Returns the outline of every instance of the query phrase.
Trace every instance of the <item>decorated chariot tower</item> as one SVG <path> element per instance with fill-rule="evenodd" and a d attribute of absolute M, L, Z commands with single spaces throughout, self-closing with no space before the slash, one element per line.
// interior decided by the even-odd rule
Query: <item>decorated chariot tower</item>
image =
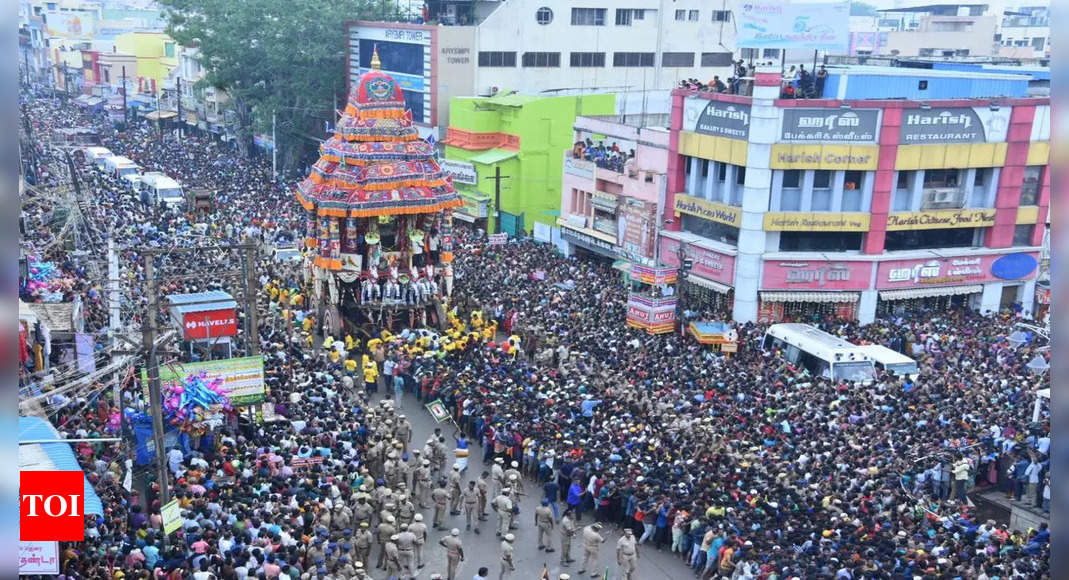
<path fill-rule="evenodd" d="M 337 123 L 334 135 L 320 145 L 320 156 L 307 177 L 296 186 L 296 198 L 308 213 L 305 242 L 314 300 L 328 333 L 336 333 L 344 327 L 392 326 L 395 322 L 412 326 L 440 322 L 442 297 L 451 293 L 452 230 L 450 209 L 463 204 L 448 176 L 444 175 L 436 160 L 433 146 L 420 138 L 396 80 L 380 71 L 377 50 L 370 70 L 352 87 L 344 113 Z"/>

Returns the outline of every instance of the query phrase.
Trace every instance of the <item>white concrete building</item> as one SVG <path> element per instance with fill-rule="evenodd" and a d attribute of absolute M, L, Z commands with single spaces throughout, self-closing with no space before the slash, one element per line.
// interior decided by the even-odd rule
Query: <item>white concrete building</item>
<path fill-rule="evenodd" d="M 945 3 L 884 10 L 879 11 L 879 54 L 892 56 L 959 57 L 994 56 L 996 51 L 995 36 L 999 18 L 990 11 L 988 4 L 954 3 Z"/>
<path fill-rule="evenodd" d="M 424 23 L 350 22 L 349 75 L 352 82 L 370 67 L 371 52 L 378 46 L 383 71 L 390 73 L 401 84 L 417 123 L 431 129 L 448 125 L 448 107 L 451 97 L 487 95 L 507 88 L 530 94 L 605 92 L 644 94 L 659 90 L 653 100 L 667 107 L 667 91 L 684 79 L 696 78 L 708 83 L 716 74 L 725 80 L 733 73 L 732 60 L 735 55 L 735 24 L 732 12 L 733 3 L 717 3 L 704 0 L 515 0 L 503 1 L 431 2 Z M 620 101 L 651 110 L 651 99 L 638 97 Z M 667 113 L 662 107 L 652 112 Z"/>
<path fill-rule="evenodd" d="M 1051 37 L 1050 24 L 1050 8 L 1048 4 L 1043 6 L 1023 6 L 1005 12 L 1001 21 L 997 38 L 998 48 L 998 56 L 1003 57 L 1022 59 L 1036 59 L 1049 58 L 1051 53 L 1050 46 Z"/>

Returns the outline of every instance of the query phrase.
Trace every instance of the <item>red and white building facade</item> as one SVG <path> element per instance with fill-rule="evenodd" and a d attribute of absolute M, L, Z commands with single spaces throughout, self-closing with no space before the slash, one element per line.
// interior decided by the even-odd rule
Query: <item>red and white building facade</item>
<path fill-rule="evenodd" d="M 721 311 L 738 321 L 806 321 L 822 315 L 837 315 L 867 323 L 905 309 L 927 308 L 935 312 L 957 305 L 988 313 L 1012 307 L 1029 316 L 1034 311 L 1035 287 L 1050 202 L 1050 104 L 1047 98 L 977 98 L 946 100 L 870 99 L 780 100 L 780 69 L 757 69 L 753 97 L 678 90 L 673 93 L 666 186 L 657 259 L 660 264 L 676 265 L 680 245 L 694 264 L 684 284 L 684 308 L 701 309 L 686 300 L 688 283 L 696 295 L 712 291 L 722 296 Z"/>

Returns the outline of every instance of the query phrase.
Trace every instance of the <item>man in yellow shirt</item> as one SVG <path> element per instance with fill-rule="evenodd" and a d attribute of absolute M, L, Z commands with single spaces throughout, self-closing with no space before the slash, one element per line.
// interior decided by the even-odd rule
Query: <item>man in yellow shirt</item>
<path fill-rule="evenodd" d="M 364 374 L 365 382 L 370 393 L 374 393 L 377 392 L 377 380 L 379 372 L 376 364 L 373 360 L 365 360 L 364 369 Z"/>
<path fill-rule="evenodd" d="M 344 362 L 344 367 L 347 373 L 352 373 L 356 371 L 357 365 L 356 361 L 348 357 Z"/>

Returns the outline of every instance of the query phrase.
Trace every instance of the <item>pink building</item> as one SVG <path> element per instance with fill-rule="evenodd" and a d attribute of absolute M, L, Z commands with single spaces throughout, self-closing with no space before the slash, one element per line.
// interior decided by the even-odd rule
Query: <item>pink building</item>
<path fill-rule="evenodd" d="M 562 241 L 566 243 L 569 252 L 590 252 L 610 258 L 651 266 L 655 264 L 657 233 L 665 192 L 669 153 L 668 115 L 647 115 L 623 122 L 617 116 L 578 117 L 575 122 L 575 148 L 564 153 L 560 225 Z"/>

